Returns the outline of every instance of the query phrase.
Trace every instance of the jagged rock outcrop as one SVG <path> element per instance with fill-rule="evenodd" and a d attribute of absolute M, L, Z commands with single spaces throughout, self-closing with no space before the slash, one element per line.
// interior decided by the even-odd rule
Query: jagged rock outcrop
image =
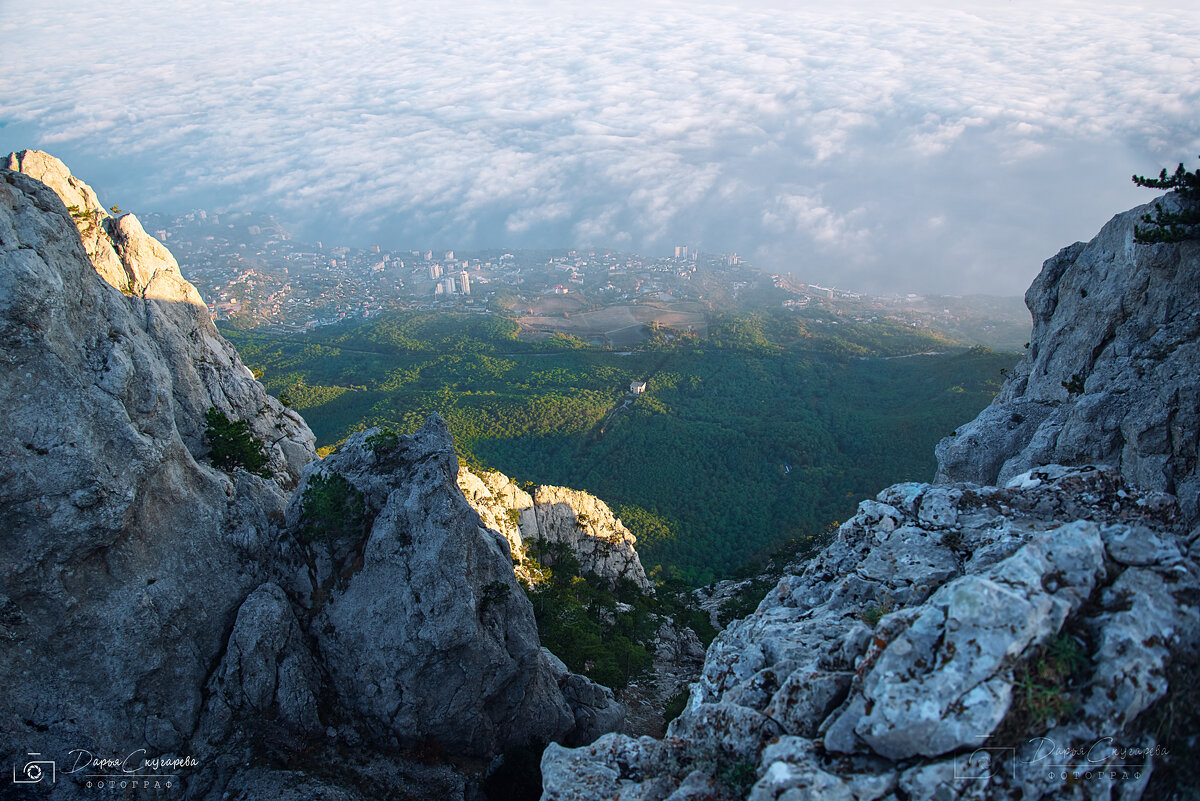
<path fill-rule="evenodd" d="M 185 300 L 126 295 L 101 280 L 64 201 L 46 185 L 18 171 L 0 171 L 0 395 L 6 410 L 0 424 L 0 514 L 5 564 L 0 591 L 5 649 L 0 676 L 6 691 L 0 702 L 0 750 L 9 755 L 31 751 L 63 754 L 81 746 L 115 755 L 143 747 L 163 753 L 185 748 L 198 723 L 206 684 L 245 597 L 264 580 L 273 527 L 282 521 L 290 470 L 314 455 L 304 422 L 280 415 L 276 436 L 295 445 L 286 455 L 278 449 L 276 482 L 243 472 L 230 476 L 194 458 L 203 451 L 194 414 L 220 395 L 266 402 L 266 394 L 215 331 L 187 329 L 200 311 Z M 62 169 L 57 173 L 65 186 L 90 202 L 94 194 Z M 28 151 L 15 157 L 26 170 L 35 162 L 62 167 Z"/>
<path fill-rule="evenodd" d="M 27 150 L 9 155 L 7 168 L 28 175 L 49 186 L 71 210 L 69 216 L 78 230 L 92 265 L 104 280 L 130 298 L 126 304 L 139 326 L 154 342 L 171 375 L 174 424 L 191 453 L 199 460 L 207 453 L 203 437 L 206 410 L 213 407 L 234 419 L 249 421 L 252 433 L 264 442 L 271 467 L 284 487 L 293 487 L 303 466 L 315 458 L 313 434 L 300 416 L 266 393 L 231 345 L 218 332 L 199 293 L 181 276 L 177 262 L 165 246 L 146 234 L 136 216 L 127 213 L 115 217 L 105 210 L 91 188 L 73 176 L 60 160 L 39 151 Z M 104 378 L 108 385 L 140 379 L 133 366 L 120 360 L 120 349 L 115 349 Z"/>
<path fill-rule="evenodd" d="M 626 709 L 626 720 L 621 732 L 636 736 L 644 735 L 661 736 L 665 730 L 664 711 L 678 693 L 686 693 L 688 686 L 700 676 L 705 657 L 705 649 L 695 631 L 668 617 L 660 617 L 655 635 L 652 669 L 648 675 L 637 677 L 619 693 L 619 699 Z"/>
<path fill-rule="evenodd" d="M 418 433 L 379 444 L 371 431 L 353 436 L 340 449 L 305 474 L 288 515 L 294 530 L 303 529 L 305 496 L 316 477 L 341 476 L 362 496 L 362 514 L 369 523 L 369 535 L 359 551 L 351 550 L 339 559 L 336 546 L 321 560 L 341 579 L 330 586 L 327 576 L 318 577 L 316 587 L 330 589 L 313 623 L 316 640 L 339 701 L 368 722 L 381 739 L 409 747 L 432 740 L 451 753 L 487 755 L 536 740 L 571 739 L 581 743 L 619 725 L 623 712 L 610 693 L 581 676 L 564 676 L 540 648 L 532 607 L 516 579 L 507 538 L 483 524 L 458 487 L 459 464 L 450 434 L 441 418 L 434 415 Z"/>
<path fill-rule="evenodd" d="M 1135 486 L 1176 494 L 1186 521 L 1200 518 L 1200 380 L 1200 306 L 1196 303 L 1200 277 L 1200 241 L 1165 244 L 1136 244 L 1132 232 L 1151 204 L 1115 216 L 1091 242 L 1072 244 L 1047 261 L 1025 296 L 1035 324 L 1028 350 L 989 408 L 938 445 L 938 481 L 996 484 L 1041 464 L 1112 464 Z M 1161 200 L 1165 209 L 1177 212 L 1178 198 L 1171 193 Z"/>
<path fill-rule="evenodd" d="M 313 734 L 322 728 L 316 709 L 322 679 L 319 667 L 308 648 L 298 620 L 284 591 L 275 583 L 264 583 L 247 597 L 241 605 L 220 666 L 210 681 L 209 698 L 210 712 L 225 721 L 239 712 L 276 718 L 293 731 Z"/>
<path fill-rule="evenodd" d="M 612 582 L 623 578 L 631 581 L 644 593 L 654 593 L 654 587 L 646 575 L 635 548 L 635 538 L 604 502 L 585 492 L 557 486 L 538 486 L 532 496 L 498 472 L 486 471 L 477 476 L 465 468 L 460 471 L 459 484 L 467 498 L 489 527 L 504 534 L 509 541 L 519 572 L 531 543 L 564 544 L 579 561 L 581 571 Z"/>
<path fill-rule="evenodd" d="M 867 502 L 802 574 L 784 578 L 753 615 L 733 624 L 714 641 L 687 707 L 662 742 L 611 735 L 577 751 L 551 746 L 543 760 L 546 799 L 781 798 L 1102 798 L 1143 787 L 1152 766 L 1118 747 L 1154 750 L 1156 733 L 1143 716 L 1169 690 L 1165 676 L 1170 664 L 1200 647 L 1200 546 L 1172 530 L 1178 510 L 1170 496 L 1132 491 L 1109 469 L 1051 467 L 1019 476 L 1007 487 L 896 485 Z M 1092 781 L 1070 784 L 1047 764 L 1104 774 Z M 1140 777 L 1132 784 L 1120 778 L 1127 766 Z M 1063 749 L 1051 760 L 1043 754 L 1048 743 Z M 683 791 L 685 781 L 703 791 Z"/>

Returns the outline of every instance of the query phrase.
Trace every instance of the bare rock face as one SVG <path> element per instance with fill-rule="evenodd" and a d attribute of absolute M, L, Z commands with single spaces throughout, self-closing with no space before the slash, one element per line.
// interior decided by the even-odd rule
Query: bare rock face
<path fill-rule="evenodd" d="M 752 615 L 731 625 L 715 639 L 687 707 L 661 742 L 612 735 L 576 751 L 550 746 L 543 760 L 545 799 L 685 798 L 699 797 L 895 799 L 1108 798 L 1112 792 L 1138 789 L 1120 776 L 1151 774 L 1156 733 L 1141 717 L 1168 692 L 1167 669 L 1200 646 L 1200 571 L 1195 544 L 1173 531 L 1178 509 L 1167 495 L 1136 493 L 1111 469 L 1049 467 L 1019 476 L 1007 487 L 898 485 L 863 503 L 830 546 L 799 575 L 785 577 Z M 1063 796 L 1064 778 L 1043 767 L 1050 763 L 1100 775 Z M 708 796 L 690 794 L 702 777 L 718 785 Z M 1049 760 L 1046 747 L 1063 749 Z"/>
<path fill-rule="evenodd" d="M 206 410 L 213 407 L 234 419 L 249 421 L 252 433 L 265 443 L 272 470 L 283 487 L 293 487 L 304 465 L 315 458 L 315 438 L 302 418 L 265 392 L 233 348 L 218 332 L 197 290 L 180 275 L 178 264 L 166 247 L 145 233 L 139 221 L 131 213 L 113 217 L 100 204 L 93 190 L 70 173 L 60 160 L 39 151 L 27 150 L 8 156 L 9 168 L 42 181 L 59 195 L 80 235 L 97 274 L 127 297 L 126 305 L 142 330 L 154 340 L 171 376 L 174 423 L 189 451 L 198 459 L 206 453 L 203 437 Z M 109 384 L 130 380 L 128 364 L 113 363 L 106 379 Z"/>
<path fill-rule="evenodd" d="M 995 484 L 1042 464 L 1111 464 L 1138 488 L 1176 494 L 1186 521 L 1200 518 L 1200 369 L 1200 242 L 1135 244 L 1132 231 L 1151 204 L 1115 216 L 1091 242 L 1072 244 L 1047 261 L 1025 297 L 1035 323 L 1028 351 L 990 407 L 937 446 L 938 481 Z M 1167 210 L 1178 211 L 1178 198 L 1169 194 L 1161 201 Z"/>
<path fill-rule="evenodd" d="M 583 571 L 594 573 L 603 579 L 629 578 L 644 592 L 653 592 L 653 586 L 647 578 L 635 549 L 635 538 L 604 502 L 585 492 L 562 487 L 540 486 L 535 490 L 533 509 L 522 513 L 522 531 L 526 540 L 562 543 L 568 546 L 579 560 Z"/>
<path fill-rule="evenodd" d="M 362 495 L 366 519 L 373 520 L 360 557 L 349 556 L 344 586 L 335 586 L 312 626 L 339 701 L 373 724 L 382 738 L 410 747 L 432 740 L 450 753 L 487 755 L 534 740 L 558 739 L 570 731 L 576 720 L 540 647 L 532 608 L 515 578 L 507 540 L 484 526 L 457 486 L 458 461 L 450 435 L 441 418 L 434 415 L 418 433 L 382 447 L 369 447 L 366 433 L 353 436 L 342 448 L 305 473 L 289 517 L 303 522 L 304 495 L 317 476 L 341 475 Z"/>
<path fill-rule="evenodd" d="M 497 472 L 489 471 L 477 476 L 462 467 L 458 481 L 464 494 L 489 527 L 504 534 L 509 542 L 519 573 L 529 570 L 523 563 L 532 544 L 565 544 L 579 561 L 581 571 L 611 582 L 624 578 L 630 580 L 644 593 L 654 593 L 654 587 L 647 577 L 635 548 L 635 537 L 613 513 L 607 504 L 586 492 L 555 486 L 538 486 L 532 495 L 516 486 L 510 479 Z"/>
<path fill-rule="evenodd" d="M 275 583 L 264 583 L 247 597 L 240 607 L 221 665 L 210 681 L 209 694 L 212 713 L 222 718 L 231 718 L 236 713 L 277 718 L 290 730 L 312 734 L 322 728 L 317 713 L 317 700 L 321 687 L 320 669 L 307 646 L 299 623 L 283 590 Z"/>
<path fill-rule="evenodd" d="M 279 448 L 277 480 L 221 472 L 196 459 L 203 451 L 196 414 L 218 400 L 235 413 L 247 404 L 268 403 L 267 395 L 210 326 L 193 328 L 204 309 L 187 301 L 150 298 L 119 292 L 97 274 L 114 264 L 90 259 L 86 248 L 122 242 L 105 232 L 83 241 L 71 212 L 51 187 L 22 173 L 5 170 L 0 175 L 0 392 L 6 410 L 0 422 L 0 523 L 5 539 L 0 595 L 6 656 L 0 663 L 0 678 L 6 691 L 0 701 L 0 749 L 6 754 L 86 748 L 109 756 L 146 748 L 163 753 L 184 748 L 198 723 L 206 680 L 221 654 L 242 600 L 263 581 L 274 528 L 282 520 L 290 478 L 284 468 L 312 457 L 306 425 L 281 418 L 275 437 L 295 443 L 288 462 Z M 46 167 L 44 174 L 73 204 L 91 204 L 95 194 L 48 157 L 28 151 L 9 158 L 23 168 Z M 133 269 L 145 266 L 129 255 Z"/>
<path fill-rule="evenodd" d="M 530 583 L 538 579 L 530 571 L 530 566 L 525 557 L 527 544 L 521 526 L 521 512 L 533 508 L 533 498 L 529 493 L 519 487 L 506 476 L 496 471 L 481 471 L 478 476 L 465 467 L 460 466 L 457 478 L 457 483 L 468 503 L 478 514 L 486 527 L 503 535 L 508 542 L 516 574 L 523 582 Z"/>

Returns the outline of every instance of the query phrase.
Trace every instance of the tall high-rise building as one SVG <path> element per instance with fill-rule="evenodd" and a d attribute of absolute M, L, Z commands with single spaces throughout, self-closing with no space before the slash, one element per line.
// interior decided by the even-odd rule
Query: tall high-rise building
<path fill-rule="evenodd" d="M 436 280 L 442 277 L 442 267 L 438 264 L 433 264 L 429 266 L 429 275 L 431 279 Z"/>
<path fill-rule="evenodd" d="M 460 289 L 462 294 L 466 295 L 470 295 L 470 283 L 468 274 L 465 270 L 460 273 L 459 279 Z"/>
<path fill-rule="evenodd" d="M 447 276 L 442 281 L 443 290 L 445 294 L 455 294 L 456 290 L 454 276 Z"/>

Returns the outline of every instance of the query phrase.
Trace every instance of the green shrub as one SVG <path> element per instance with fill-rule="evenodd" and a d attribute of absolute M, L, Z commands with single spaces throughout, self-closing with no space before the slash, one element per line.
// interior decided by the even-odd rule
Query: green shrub
<path fill-rule="evenodd" d="M 494 604 L 502 602 L 508 598 L 511 592 L 510 586 L 503 581 L 497 580 L 489 583 L 483 587 L 480 599 L 479 606 L 485 609 Z"/>
<path fill-rule="evenodd" d="M 229 473 L 240 468 L 268 478 L 271 474 L 268 468 L 269 460 L 262 450 L 264 443 L 250 434 L 248 420 L 232 420 L 214 407 L 206 412 L 206 427 L 204 435 L 210 449 L 209 458 L 213 465 Z"/>
<path fill-rule="evenodd" d="M 361 536 L 364 523 L 364 506 L 362 493 L 355 488 L 340 474 L 333 473 L 328 476 L 314 475 L 310 478 L 301 500 L 301 532 L 308 541 L 321 540 L 331 540 Z"/>
<path fill-rule="evenodd" d="M 399 443 L 399 436 L 396 432 L 389 428 L 383 428 L 377 433 L 367 437 L 364 442 L 364 446 L 373 453 L 377 453 L 382 450 L 385 451 L 393 449 L 397 447 Z"/>
<path fill-rule="evenodd" d="M 877 625 L 884 616 L 893 610 L 894 605 L 890 595 L 885 595 L 882 603 L 872 603 L 861 612 L 859 616 L 862 621 L 873 627 Z"/>
<path fill-rule="evenodd" d="M 664 708 L 663 717 L 664 723 L 669 723 L 680 715 L 686 706 L 689 696 L 688 688 L 685 686 L 667 700 Z"/>
<path fill-rule="evenodd" d="M 1073 396 L 1084 392 L 1085 384 L 1085 378 L 1082 374 L 1076 373 L 1067 381 L 1060 382 L 1063 387 L 1068 391 L 1069 395 Z"/>
<path fill-rule="evenodd" d="M 1155 204 L 1155 215 L 1144 214 L 1141 220 L 1152 227 L 1144 228 L 1134 225 L 1134 241 L 1140 243 L 1177 242 L 1188 240 L 1200 239 L 1200 207 L 1196 206 L 1200 198 L 1200 169 L 1188 172 L 1180 162 L 1174 174 L 1170 176 L 1164 168 L 1157 179 L 1135 175 L 1131 178 L 1135 184 L 1141 187 L 1176 191 L 1183 202 L 1183 209 L 1176 213 L 1165 212 L 1160 203 Z"/>

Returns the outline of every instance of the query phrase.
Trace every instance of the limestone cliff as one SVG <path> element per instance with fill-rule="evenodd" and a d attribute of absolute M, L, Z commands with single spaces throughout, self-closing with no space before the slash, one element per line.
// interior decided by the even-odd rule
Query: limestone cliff
<path fill-rule="evenodd" d="M 654 587 L 647 577 L 635 548 L 635 537 L 613 513 L 607 504 L 588 493 L 563 487 L 537 486 L 531 495 L 498 471 L 486 471 L 477 476 L 464 467 L 458 477 L 459 485 L 468 500 L 492 529 L 503 533 L 508 540 L 519 572 L 528 571 L 527 559 L 531 545 L 537 549 L 556 544 L 565 545 L 579 561 L 581 571 L 611 582 L 626 578 L 646 593 L 654 593 Z"/>
<path fill-rule="evenodd" d="M 283 487 L 293 487 L 303 466 L 314 458 L 314 437 L 302 418 L 265 392 L 233 348 L 218 332 L 197 290 L 181 276 L 176 260 L 163 245 L 146 233 L 134 214 L 109 215 L 89 186 L 73 176 L 61 161 L 40 151 L 28 150 L 9 155 L 7 168 L 27 175 L 50 187 L 67 207 L 95 272 L 128 298 L 125 304 L 141 329 L 154 341 L 171 378 L 174 425 L 192 455 L 199 459 L 206 453 L 202 438 L 206 411 L 213 407 L 235 419 L 248 421 L 253 434 L 264 441 L 271 465 Z M 114 380 L 137 380 L 136 375 L 126 376 L 130 366 L 115 361 L 109 368 Z"/>
<path fill-rule="evenodd" d="M 1200 277 L 1200 241 L 1171 244 L 1135 244 L 1132 229 L 1153 206 L 1148 205 L 1116 215 L 1090 242 L 1072 244 L 1047 261 L 1025 296 L 1035 324 L 1028 350 L 989 408 L 938 445 L 938 481 L 1003 482 L 1040 464 L 1106 464 L 1116 466 L 1127 481 L 1141 488 L 1177 494 L 1184 517 L 1191 522 L 1200 518 L 1200 380 L 1200 305 L 1196 304 Z M 1171 193 L 1162 200 L 1165 209 L 1177 210 L 1179 199 Z"/>
<path fill-rule="evenodd" d="M 1200 532 L 1192 528 L 1196 517 L 1197 393 L 1200 244 L 1134 245 L 1131 228 L 1143 209 L 1117 216 L 1092 243 L 1074 245 L 1049 261 L 1027 296 L 1036 324 L 1030 352 L 992 406 L 937 449 L 943 485 L 898 484 L 863 503 L 820 556 L 780 581 L 754 613 L 717 635 L 686 708 L 661 740 L 609 735 L 581 749 L 547 748 L 543 761 L 544 799 L 706 799 L 902 801 L 909 799 L 1119 799 L 1191 797 L 1174 777 L 1188 769 L 1194 695 L 1188 695 L 1200 651 Z"/>
<path fill-rule="evenodd" d="M 268 395 L 213 326 L 205 308 L 167 250 L 147 235 L 132 215 L 109 216 L 90 189 L 45 153 L 12 154 L 0 176 L 0 381 L 0 526 L 4 544 L 0 588 L 0 630 L 6 649 L 0 664 L 0 749 L 7 761 L 23 766 L 30 751 L 60 765 L 54 785 L 38 788 L 52 799 L 95 797 L 86 770 L 67 771 L 84 751 L 101 760 L 190 759 L 188 770 L 172 770 L 174 798 L 462 798 L 472 792 L 468 778 L 445 763 L 448 757 L 489 757 L 509 746 L 555 737 L 581 744 L 619 725 L 623 713 L 608 690 L 567 672 L 540 647 L 529 602 L 516 584 L 507 539 L 486 526 L 457 487 L 457 460 L 444 424 L 435 417 L 419 434 L 376 447 L 360 436 L 328 460 L 316 461 L 308 425 Z M 234 468 L 228 473 L 209 465 L 204 412 L 213 407 L 249 424 L 270 458 L 268 479 Z"/>
<path fill-rule="evenodd" d="M 288 500 L 283 490 L 313 453 L 307 425 L 285 414 L 258 416 L 274 435 L 275 481 L 242 472 L 230 476 L 206 464 L 196 412 L 219 400 L 235 414 L 257 414 L 259 405 L 271 405 L 266 394 L 211 326 L 191 328 L 204 308 L 191 305 L 194 290 L 151 297 L 123 293 L 100 279 L 65 203 L 49 186 L 17 171 L 0 174 L 0 395 L 6 411 L 0 419 L 0 521 L 5 565 L 0 586 L 5 658 L 1 660 L 0 745 L 6 755 L 30 751 L 65 754 L 72 748 L 152 749 L 163 753 L 185 748 L 199 720 L 205 683 L 243 600 L 262 580 L 275 522 L 281 520 Z M 60 164 L 26 152 L 19 164 Z M 71 191 L 94 198 L 84 184 L 68 179 Z M 122 230 L 141 231 L 133 221 Z"/>

